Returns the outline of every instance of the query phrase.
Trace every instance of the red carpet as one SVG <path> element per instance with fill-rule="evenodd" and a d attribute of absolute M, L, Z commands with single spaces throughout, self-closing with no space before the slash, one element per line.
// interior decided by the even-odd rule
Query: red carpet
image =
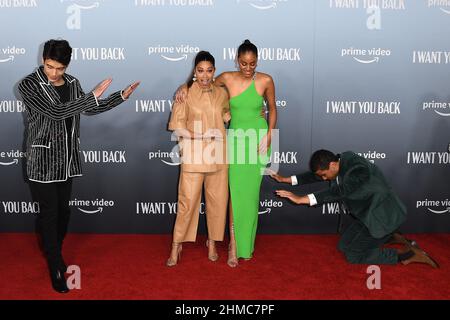
<path fill-rule="evenodd" d="M 341 253 L 336 249 L 338 235 L 257 235 L 255 257 L 250 261 L 242 261 L 238 268 L 232 269 L 226 265 L 226 243 L 219 245 L 219 261 L 215 263 L 208 260 L 204 236 L 200 236 L 195 244 L 184 244 L 180 265 L 170 268 L 164 265 L 169 252 L 171 239 L 169 235 L 107 235 L 69 234 L 65 243 L 64 254 L 66 263 L 79 265 L 81 269 L 81 289 L 65 294 L 55 293 L 51 287 L 44 260 L 39 250 L 35 234 L 0 234 L 0 299 L 174 299 L 225 299 L 268 299 L 279 300 L 318 299 L 450 299 L 450 234 L 430 234 L 408 235 L 440 263 L 440 269 L 433 269 L 426 265 L 419 264 L 388 266 L 381 266 L 381 290 L 369 290 L 366 285 L 367 277 L 367 266 L 347 264 Z"/>

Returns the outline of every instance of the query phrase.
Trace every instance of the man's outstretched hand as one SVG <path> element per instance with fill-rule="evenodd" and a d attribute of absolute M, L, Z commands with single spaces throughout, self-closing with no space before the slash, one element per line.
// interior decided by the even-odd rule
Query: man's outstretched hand
<path fill-rule="evenodd" d="M 140 81 L 136 81 L 138 82 L 135 82 L 130 85 L 123 91 L 122 95 L 124 99 L 128 99 L 129 97 L 139 85 L 140 83 Z"/>
<path fill-rule="evenodd" d="M 284 177 L 278 174 L 272 170 L 268 169 L 267 168 L 267 172 L 270 176 L 272 178 L 278 182 L 283 183 L 287 183 L 291 184 L 292 182 L 291 177 Z"/>
<path fill-rule="evenodd" d="M 290 200 L 296 204 L 304 204 L 309 205 L 309 200 L 308 196 L 302 196 L 296 195 L 293 193 L 289 191 L 283 190 L 275 190 L 276 194 L 280 197 L 289 199 Z"/>
<path fill-rule="evenodd" d="M 112 79 L 110 78 L 104 80 L 98 85 L 96 87 L 93 91 L 94 96 L 98 99 L 99 98 L 100 98 L 110 85 L 112 83 Z"/>

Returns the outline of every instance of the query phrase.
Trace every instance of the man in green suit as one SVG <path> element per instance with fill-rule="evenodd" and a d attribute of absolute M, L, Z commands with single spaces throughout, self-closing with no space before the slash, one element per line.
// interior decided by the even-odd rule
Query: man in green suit
<path fill-rule="evenodd" d="M 415 243 L 406 239 L 400 234 L 395 232 L 406 219 L 406 208 L 389 185 L 379 168 L 362 157 L 350 151 L 337 155 L 327 150 L 317 150 L 310 159 L 310 171 L 296 176 L 288 177 L 283 177 L 275 173 L 270 174 L 278 182 L 289 183 L 293 185 L 300 185 L 318 182 L 323 180 L 330 181 L 330 185 L 328 189 L 301 196 L 285 190 L 276 190 L 277 195 L 288 199 L 297 204 L 303 204 L 312 206 L 330 202 L 341 202 L 342 206 L 348 209 L 353 221 L 343 233 L 337 248 L 344 253 L 348 262 L 359 264 L 395 264 L 399 262 L 406 264 L 413 262 L 426 263 L 435 268 L 439 267 L 437 263 L 423 251 L 419 249 Z M 391 243 L 400 243 L 405 245 L 402 249 L 385 248 L 381 246 Z"/>

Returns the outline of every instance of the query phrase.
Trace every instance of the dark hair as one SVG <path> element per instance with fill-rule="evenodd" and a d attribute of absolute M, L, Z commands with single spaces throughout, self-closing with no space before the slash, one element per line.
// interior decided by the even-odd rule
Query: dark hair
<path fill-rule="evenodd" d="M 258 50 L 256 46 L 247 39 L 238 47 L 237 57 L 240 57 L 242 53 L 243 54 L 247 52 L 251 52 L 255 54 L 256 57 L 258 57 Z"/>
<path fill-rule="evenodd" d="M 203 61 L 207 61 L 210 62 L 215 68 L 215 59 L 211 54 L 210 52 L 206 51 L 202 51 L 198 52 L 194 60 L 194 66 L 189 79 L 188 78 L 187 84 L 188 88 L 190 88 L 194 82 L 193 79 L 195 73 L 195 69 L 198 64 Z"/>
<path fill-rule="evenodd" d="M 72 49 L 69 44 L 67 40 L 57 40 L 51 39 L 46 42 L 44 46 L 43 55 L 43 60 L 51 59 L 56 61 L 66 66 L 70 63 L 71 59 Z"/>
<path fill-rule="evenodd" d="M 311 172 L 315 172 L 319 170 L 325 170 L 329 169 L 329 166 L 330 162 L 336 162 L 339 160 L 339 156 L 334 154 L 330 151 L 321 149 L 323 150 L 316 150 L 311 157 L 309 164 Z"/>

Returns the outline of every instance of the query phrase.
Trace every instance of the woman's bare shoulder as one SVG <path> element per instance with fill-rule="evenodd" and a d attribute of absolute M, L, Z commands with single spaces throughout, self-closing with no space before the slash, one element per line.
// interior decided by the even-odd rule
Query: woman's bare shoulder
<path fill-rule="evenodd" d="M 273 82 L 273 79 L 269 74 L 261 72 L 257 72 L 256 78 L 258 81 L 258 79 L 264 82 L 271 83 L 269 82 Z"/>

